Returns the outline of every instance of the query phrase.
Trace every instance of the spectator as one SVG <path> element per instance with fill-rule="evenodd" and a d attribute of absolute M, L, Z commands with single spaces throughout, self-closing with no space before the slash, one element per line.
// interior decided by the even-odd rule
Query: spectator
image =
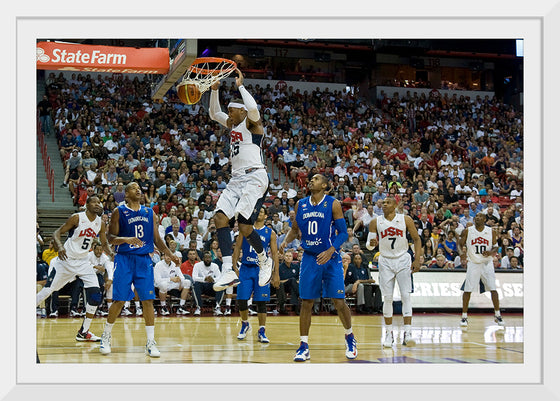
<path fill-rule="evenodd" d="M 213 284 L 221 275 L 218 265 L 212 262 L 211 254 L 208 252 L 204 252 L 203 260 L 195 264 L 193 268 L 193 277 L 194 283 L 193 290 L 196 303 L 196 309 L 194 313 L 195 317 L 201 315 L 201 308 L 203 305 L 202 295 L 204 294 L 215 297 L 214 315 L 223 315 L 220 309 L 220 305 L 224 294 L 224 290 L 216 292 L 213 288 Z"/>
<path fill-rule="evenodd" d="M 353 257 L 352 262 L 348 267 L 345 277 L 345 290 L 347 294 L 355 294 L 356 298 L 357 312 L 362 314 L 373 312 L 373 285 L 363 285 L 366 284 L 372 284 L 376 282 L 371 276 L 368 266 L 364 263 L 361 255 L 356 253 Z"/>
<path fill-rule="evenodd" d="M 287 298 L 286 294 L 290 294 L 290 304 L 294 306 L 294 310 L 297 315 L 299 315 L 300 308 L 299 297 L 299 276 L 300 266 L 299 262 L 295 261 L 294 262 L 293 251 L 289 250 L 286 250 L 283 255 L 283 261 L 279 267 L 280 285 L 277 290 L 277 296 L 279 311 L 282 315 L 287 313 L 285 305 Z"/>
<path fill-rule="evenodd" d="M 154 267 L 154 286 L 159 290 L 160 310 L 161 315 L 165 316 L 170 314 L 169 309 L 167 307 L 167 294 L 171 291 L 180 292 L 180 303 L 176 314 L 183 315 L 189 314 L 189 312 L 185 306 L 191 284 L 190 280 L 186 279 L 182 273 L 181 269 L 174 264 L 169 255 L 166 254 Z"/>

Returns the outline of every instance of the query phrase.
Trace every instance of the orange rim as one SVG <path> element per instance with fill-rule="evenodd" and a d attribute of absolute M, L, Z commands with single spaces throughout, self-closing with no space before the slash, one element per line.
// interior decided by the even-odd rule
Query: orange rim
<path fill-rule="evenodd" d="M 223 72 L 230 72 L 234 71 L 237 67 L 236 63 L 232 60 L 227 59 L 223 58 L 213 57 L 202 57 L 194 60 L 190 67 L 189 66 L 189 71 L 194 73 L 201 74 L 216 74 L 218 68 Z M 216 64 L 215 68 L 209 68 L 197 67 L 202 64 Z"/>

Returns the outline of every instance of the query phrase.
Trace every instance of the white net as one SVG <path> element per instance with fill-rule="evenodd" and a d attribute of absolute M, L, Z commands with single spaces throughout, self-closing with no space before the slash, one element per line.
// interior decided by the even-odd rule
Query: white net
<path fill-rule="evenodd" d="M 232 60 L 216 58 L 197 58 L 191 65 L 183 77 L 178 86 L 189 84 L 193 84 L 196 85 L 201 93 L 205 92 L 217 81 L 228 77 L 237 67 L 236 63 Z"/>

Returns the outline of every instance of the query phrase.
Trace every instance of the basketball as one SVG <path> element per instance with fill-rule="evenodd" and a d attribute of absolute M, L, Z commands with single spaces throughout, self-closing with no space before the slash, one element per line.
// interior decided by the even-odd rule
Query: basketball
<path fill-rule="evenodd" d="M 179 97 L 182 102 L 189 105 L 197 103 L 201 97 L 201 93 L 197 85 L 190 83 L 178 86 L 177 92 Z"/>

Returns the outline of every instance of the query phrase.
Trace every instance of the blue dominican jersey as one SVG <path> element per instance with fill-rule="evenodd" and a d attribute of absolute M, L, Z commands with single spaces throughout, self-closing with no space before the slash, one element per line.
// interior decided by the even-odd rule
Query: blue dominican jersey
<path fill-rule="evenodd" d="M 259 265 L 258 256 L 256 252 L 246 239 L 247 238 L 243 238 L 242 245 L 242 254 L 241 261 L 242 265 L 249 267 L 258 267 Z M 254 229 L 259 235 L 262 243 L 263 243 L 264 252 L 268 255 L 270 248 L 270 243 L 272 231 L 269 227 L 265 226 L 259 229 Z"/>
<path fill-rule="evenodd" d="M 143 245 L 139 247 L 132 246 L 126 243 L 116 246 L 116 252 L 120 254 L 130 254 L 145 255 L 154 252 L 154 236 L 153 238 L 154 229 L 153 210 L 142 205 L 137 212 L 125 205 L 118 206 L 119 216 L 119 237 L 135 237 L 143 241 Z"/>
<path fill-rule="evenodd" d="M 296 217 L 296 221 L 301 232 L 301 245 L 305 252 L 316 255 L 326 250 L 332 246 L 332 239 L 335 235 L 334 224 L 332 214 L 332 207 L 335 198 L 326 194 L 321 201 L 315 206 L 311 202 L 309 196 L 299 201 Z"/>

